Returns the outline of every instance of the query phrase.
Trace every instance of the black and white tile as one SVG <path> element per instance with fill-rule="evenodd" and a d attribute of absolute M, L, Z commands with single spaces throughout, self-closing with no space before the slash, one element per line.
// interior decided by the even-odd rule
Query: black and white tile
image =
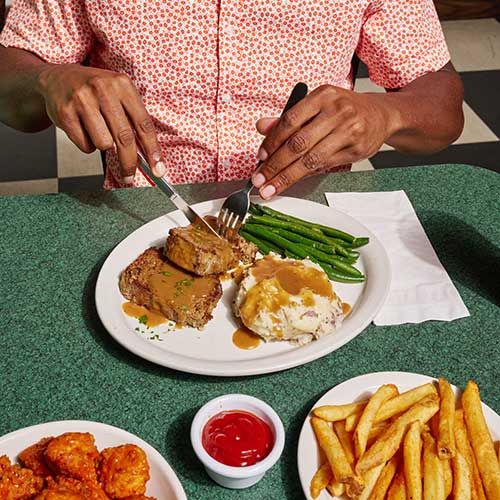
<path fill-rule="evenodd" d="M 500 110 L 498 94 L 500 87 L 500 23 L 494 19 L 444 21 L 443 27 L 456 69 L 460 72 L 465 88 L 465 128 L 460 138 L 452 145 L 442 152 L 425 157 L 404 155 L 384 145 L 374 158 L 353 165 L 353 171 L 443 163 L 467 163 L 500 172 Z M 100 154 L 84 155 L 72 144 L 63 132 L 53 127 L 37 134 L 22 134 L 0 124 L 0 195 L 28 194 L 79 191 L 94 191 L 102 188 L 103 174 Z M 369 80 L 366 68 L 360 65 L 355 89 L 362 92 L 383 91 Z"/>

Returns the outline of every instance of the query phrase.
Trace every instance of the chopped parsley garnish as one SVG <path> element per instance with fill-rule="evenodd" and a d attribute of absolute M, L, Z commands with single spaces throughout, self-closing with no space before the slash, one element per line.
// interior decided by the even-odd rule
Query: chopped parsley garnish
<path fill-rule="evenodd" d="M 166 271 L 162 272 L 159 273 L 163 275 L 163 276 L 170 277 L 172 276 L 172 272 Z"/>
<path fill-rule="evenodd" d="M 182 305 L 181 308 L 182 311 L 186 312 L 188 311 L 188 307 L 184 305 Z"/>
<path fill-rule="evenodd" d="M 139 323 L 146 325 L 147 325 L 147 321 L 148 319 L 147 315 L 143 315 L 138 318 Z"/>

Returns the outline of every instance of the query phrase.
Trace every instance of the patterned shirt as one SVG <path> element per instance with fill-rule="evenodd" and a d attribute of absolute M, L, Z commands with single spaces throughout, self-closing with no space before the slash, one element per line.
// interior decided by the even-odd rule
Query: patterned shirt
<path fill-rule="evenodd" d="M 368 67 L 371 80 L 388 89 L 400 88 L 426 73 L 440 70 L 449 60 L 449 55 L 432 0 L 73 0 L 14 0 L 6 25 L 0 36 L 0 44 L 29 50 L 50 63 L 80 63 L 89 57 L 90 65 L 129 74 L 154 122 L 165 159 L 168 180 L 175 183 L 210 182 L 249 178 L 256 165 L 256 153 L 262 140 L 255 127 L 256 120 L 264 116 L 278 116 L 295 82 L 304 81 L 312 90 L 323 83 L 352 89 L 352 60 L 355 52 Z M 108 151 L 105 188 L 122 186 L 116 154 Z M 139 171 L 133 180 L 136 187 L 149 184 Z"/>

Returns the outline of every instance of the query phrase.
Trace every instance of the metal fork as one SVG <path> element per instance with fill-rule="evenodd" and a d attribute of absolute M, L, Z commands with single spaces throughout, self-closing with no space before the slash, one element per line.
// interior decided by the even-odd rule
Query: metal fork
<path fill-rule="evenodd" d="M 217 230 L 220 235 L 226 238 L 238 231 L 249 209 L 250 203 L 250 193 L 253 187 L 251 178 L 244 188 L 233 193 L 225 200 L 219 212 L 217 223 Z M 305 83 L 299 82 L 295 86 L 291 93 L 289 98 L 282 112 L 281 117 L 292 107 L 306 96 L 308 91 L 308 87 Z M 257 168 L 263 163 L 260 161 L 257 166 Z"/>

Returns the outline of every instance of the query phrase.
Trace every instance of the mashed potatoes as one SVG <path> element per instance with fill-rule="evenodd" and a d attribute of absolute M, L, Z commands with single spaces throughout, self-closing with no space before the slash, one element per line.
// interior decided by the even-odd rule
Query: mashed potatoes
<path fill-rule="evenodd" d="M 244 325 L 267 341 L 274 340 L 292 340 L 301 344 L 334 332 L 340 325 L 343 318 L 342 303 L 333 290 L 331 283 L 321 267 L 308 260 L 283 259 L 269 255 L 257 261 L 246 273 L 239 286 L 233 306 L 235 315 L 240 318 Z"/>

